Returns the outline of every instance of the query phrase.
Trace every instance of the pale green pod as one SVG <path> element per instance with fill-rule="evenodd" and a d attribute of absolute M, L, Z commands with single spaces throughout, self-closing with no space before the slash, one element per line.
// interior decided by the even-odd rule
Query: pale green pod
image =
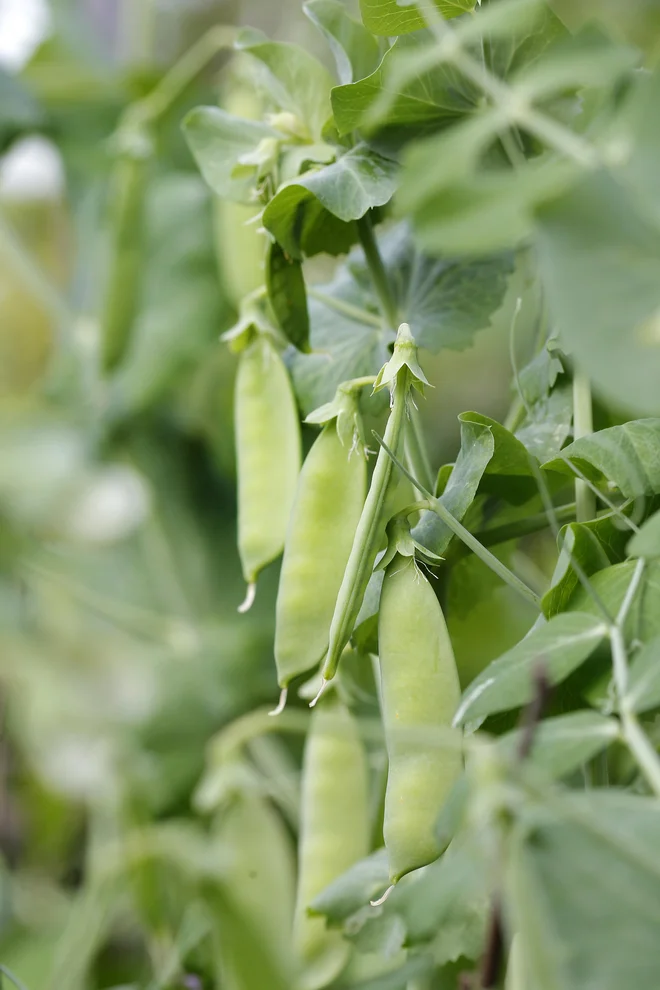
<path fill-rule="evenodd" d="M 244 577 L 249 587 L 253 589 L 259 572 L 282 552 L 300 470 L 301 454 L 300 429 L 295 401 L 288 374 L 281 358 L 268 338 L 260 334 L 255 337 L 241 354 L 237 374 L 234 406 L 238 480 L 238 544 Z"/>
<path fill-rule="evenodd" d="M 295 894 L 295 858 L 292 840 L 281 818 L 265 798 L 258 793 L 244 792 L 237 795 L 216 817 L 215 836 L 219 843 L 223 866 L 223 884 L 234 906 L 264 944 L 269 957 L 275 961 L 283 972 L 292 972 L 291 932 Z M 227 972 L 226 977 L 229 986 L 241 990 L 233 975 Z"/>
<path fill-rule="evenodd" d="M 305 747 L 303 770 L 298 882 L 294 928 L 294 946 L 300 965 L 301 976 L 298 985 L 301 990 L 318 990 L 336 978 L 349 959 L 350 945 L 337 930 L 326 929 L 324 917 L 309 917 L 306 910 L 317 895 L 358 860 L 369 853 L 368 771 L 365 752 L 354 720 L 345 707 L 333 700 L 324 703 L 315 710 Z"/>
<path fill-rule="evenodd" d="M 341 441 L 335 420 L 325 426 L 311 448 L 301 471 L 286 540 L 276 608 L 275 654 L 279 684 L 283 689 L 296 676 L 308 670 L 322 660 L 328 645 L 329 630 L 337 597 L 366 495 L 366 460 L 361 450 Z"/>
<path fill-rule="evenodd" d="M 389 766 L 384 815 L 384 837 L 389 859 L 391 880 L 394 884 L 405 874 L 436 859 L 440 852 L 434 830 L 443 803 L 461 771 L 460 732 L 450 727 L 460 699 L 460 687 L 451 643 L 441 608 L 432 588 L 412 557 L 404 557 L 397 553 L 387 568 L 381 595 L 379 622 L 379 641 L 383 719 L 389 759 Z"/>

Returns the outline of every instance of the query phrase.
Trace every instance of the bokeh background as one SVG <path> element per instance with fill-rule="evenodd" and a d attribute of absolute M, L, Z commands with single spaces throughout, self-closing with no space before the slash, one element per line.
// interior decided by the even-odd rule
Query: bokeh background
<path fill-rule="evenodd" d="M 98 316 L 108 236 L 107 200 L 114 130 L 125 107 L 145 93 L 212 23 L 248 24 L 308 47 L 331 66 L 328 54 L 301 12 L 299 0 L 0 0 L 0 960 L 32 990 L 80 990 L 121 986 L 202 987 L 206 978 L 203 950 L 195 964 L 196 917 L 170 880 L 177 870 L 147 870 L 137 849 L 158 849 L 162 860 L 202 856 L 210 822 L 196 795 L 207 770 L 208 742 L 226 725 L 277 696 L 271 647 L 278 564 L 264 573 L 255 607 L 247 618 L 235 613 L 243 592 L 236 546 L 232 393 L 235 359 L 218 338 L 236 319 L 236 246 L 220 243 L 217 211 L 180 134 L 180 118 L 194 104 L 223 102 L 236 92 L 241 69 L 221 56 L 170 110 L 157 131 L 157 153 L 148 186 L 145 282 L 134 339 L 121 370 L 108 380 L 98 375 Z M 454 459 L 458 438 L 457 413 L 472 408 L 502 419 L 511 403 L 508 335 L 516 297 L 525 300 L 517 331 L 522 353 L 532 330 L 525 272 L 518 271 L 501 310 L 469 351 L 422 357 L 433 388 L 421 410 L 434 466 Z M 468 607 L 448 609 L 463 681 L 518 638 L 533 618 L 471 560 L 455 568 L 448 599 L 458 602 L 465 581 L 473 588 Z M 300 740 L 265 739 L 251 752 L 252 768 L 291 837 L 295 839 Z M 537 542 L 514 563 L 531 585 L 541 585 L 550 565 L 550 543 Z M 329 264 L 316 262 L 308 278 L 327 277 Z M 182 828 L 188 838 L 168 844 L 169 828 Z M 179 950 L 187 936 L 194 949 Z"/>

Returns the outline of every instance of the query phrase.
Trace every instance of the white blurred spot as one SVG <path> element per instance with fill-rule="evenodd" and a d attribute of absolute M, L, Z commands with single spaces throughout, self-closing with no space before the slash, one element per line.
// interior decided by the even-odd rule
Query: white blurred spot
<path fill-rule="evenodd" d="M 0 0 L 0 65 L 10 70 L 17 71 L 27 62 L 36 48 L 49 33 L 51 26 L 50 11 L 46 0 Z"/>
<path fill-rule="evenodd" d="M 64 170 L 61 157 L 55 145 L 44 137 L 33 135 L 16 142 L 11 149 L 0 161 L 0 195 L 6 198 L 23 199 L 54 199 L 62 196 L 65 188 Z"/>
<path fill-rule="evenodd" d="M 143 522 L 149 510 L 149 497 L 145 484 L 137 473 L 128 466 L 116 465 L 104 468 L 90 478 L 76 493 L 66 513 L 63 525 L 65 535 L 71 538 L 96 544 L 113 542 L 127 536 Z"/>
<path fill-rule="evenodd" d="M 88 799 L 99 796 L 107 786 L 107 782 L 114 780 L 112 752 L 108 741 L 100 738 L 93 739 L 86 736 L 71 735 L 50 741 L 50 745 L 39 753 L 40 768 L 44 776 L 57 791 L 79 799 Z"/>

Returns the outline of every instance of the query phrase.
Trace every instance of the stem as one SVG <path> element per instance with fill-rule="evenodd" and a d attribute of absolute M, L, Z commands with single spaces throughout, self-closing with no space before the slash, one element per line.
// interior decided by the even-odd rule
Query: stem
<path fill-rule="evenodd" d="M 387 444 L 377 433 L 373 431 L 375 438 L 397 467 L 429 501 L 429 508 L 436 513 L 453 533 L 457 536 L 492 570 L 507 584 L 526 600 L 538 609 L 540 605 L 540 598 L 497 558 L 447 510 L 440 500 L 434 497 L 405 467 L 391 450 Z"/>
<path fill-rule="evenodd" d="M 590 383 L 586 375 L 576 369 L 573 380 L 573 405 L 574 441 L 593 433 L 593 419 Z M 576 506 L 576 518 L 578 522 L 588 522 L 596 516 L 596 500 L 593 492 L 582 479 L 576 478 L 575 484 Z"/>
<path fill-rule="evenodd" d="M 411 403 L 409 407 L 409 418 L 405 438 L 405 447 L 407 459 L 411 472 L 423 482 L 428 489 L 434 489 L 434 478 L 424 438 L 419 410 Z"/>
<path fill-rule="evenodd" d="M 482 544 L 487 547 L 498 545 L 549 528 L 550 524 L 546 513 L 542 512 L 499 526 L 477 530 L 475 534 Z M 555 518 L 558 524 L 562 525 L 572 521 L 575 515 L 575 503 L 569 503 L 555 508 Z M 463 544 L 459 544 L 456 549 L 451 555 L 452 562 L 462 558 L 468 554 L 468 548 Z"/>
<path fill-rule="evenodd" d="M 307 288 L 307 295 L 315 299 L 329 308 L 357 322 L 365 323 L 381 330 L 382 324 L 380 318 L 372 313 L 359 307 L 340 299 L 329 296 L 312 286 Z"/>
<path fill-rule="evenodd" d="M 383 317 L 390 329 L 396 330 L 398 322 L 398 314 L 396 301 L 392 293 L 387 273 L 384 265 L 375 239 L 371 217 L 368 212 L 361 218 L 357 220 L 357 228 L 359 237 Z"/>

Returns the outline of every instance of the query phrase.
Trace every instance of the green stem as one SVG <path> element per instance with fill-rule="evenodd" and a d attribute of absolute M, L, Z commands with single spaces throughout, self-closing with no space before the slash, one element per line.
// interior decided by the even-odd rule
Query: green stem
<path fill-rule="evenodd" d="M 591 392 L 589 379 L 581 372 L 576 369 L 573 380 L 573 409 L 574 441 L 593 433 L 593 420 Z M 576 504 L 576 518 L 578 522 L 588 522 L 596 516 L 596 500 L 593 492 L 582 479 L 576 478 L 575 484 Z"/>
<path fill-rule="evenodd" d="M 409 403 L 409 418 L 406 425 L 405 438 L 405 446 L 406 456 L 411 472 L 422 481 L 425 486 L 430 489 L 434 489 L 434 479 L 423 433 L 420 414 L 416 406 Z"/>
<path fill-rule="evenodd" d="M 391 450 L 387 443 L 373 430 L 376 439 L 397 467 L 429 501 L 429 509 L 437 514 L 452 532 L 462 541 L 495 573 L 507 584 L 529 603 L 540 609 L 540 600 L 536 593 L 525 584 L 497 558 L 449 512 L 439 499 L 434 497 L 405 467 Z"/>
<path fill-rule="evenodd" d="M 396 301 L 392 293 L 387 273 L 378 248 L 374 234 L 371 216 L 367 213 L 357 221 L 358 234 L 379 303 L 383 317 L 390 329 L 396 330 L 398 323 L 398 314 Z"/>
<path fill-rule="evenodd" d="M 381 319 L 373 313 L 338 298 L 329 296 L 312 286 L 307 288 L 307 296 L 315 299 L 331 309 L 357 322 L 361 322 L 375 327 L 381 330 L 382 324 Z"/>

